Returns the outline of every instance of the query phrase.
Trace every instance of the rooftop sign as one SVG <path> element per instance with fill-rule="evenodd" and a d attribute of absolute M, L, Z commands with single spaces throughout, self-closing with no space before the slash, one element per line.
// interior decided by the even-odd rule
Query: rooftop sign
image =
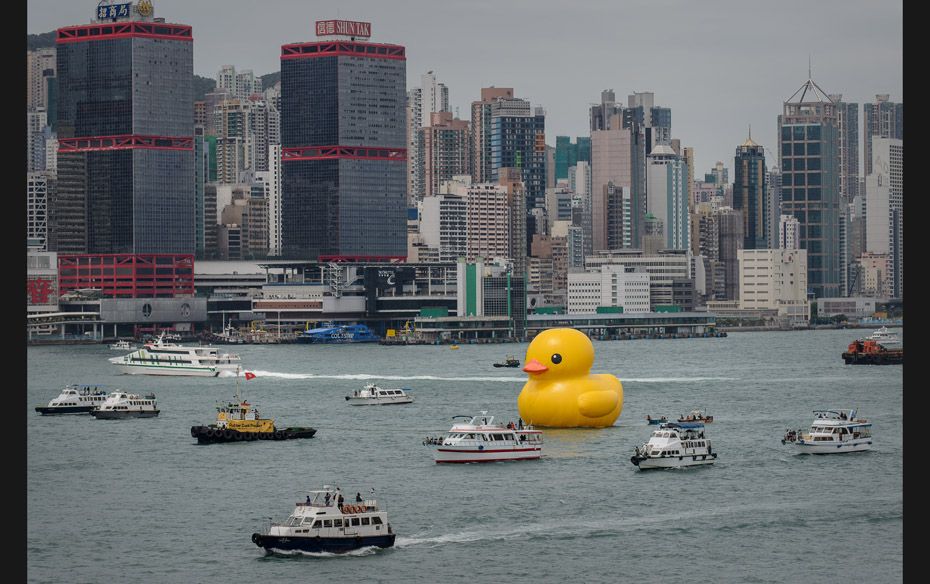
<path fill-rule="evenodd" d="M 341 35 L 339 36 L 362 37 L 367 38 L 371 36 L 371 23 L 367 22 L 336 20 L 327 20 L 323 21 L 316 21 L 316 36 L 320 36 Z"/>

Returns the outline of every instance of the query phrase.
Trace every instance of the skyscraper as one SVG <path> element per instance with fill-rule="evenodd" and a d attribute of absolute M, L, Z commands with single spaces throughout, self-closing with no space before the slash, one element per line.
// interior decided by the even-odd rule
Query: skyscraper
<path fill-rule="evenodd" d="M 59 83 L 58 133 L 59 145 L 59 191 L 56 203 L 70 209 L 84 208 L 84 223 L 69 226 L 85 236 L 60 238 L 58 251 L 101 253 L 195 253 L 193 114 L 193 41 L 191 26 L 165 23 L 162 18 L 154 18 L 150 1 L 136 4 L 99 5 L 93 24 L 64 27 L 57 30 L 57 68 Z"/>
<path fill-rule="evenodd" d="M 889 257 L 890 263 L 888 287 L 895 298 L 903 298 L 903 140 L 873 137 L 872 144 L 872 173 L 866 176 L 866 250 L 873 254 L 885 254 Z"/>
<path fill-rule="evenodd" d="M 514 92 L 513 88 L 497 88 L 492 86 L 488 88 L 481 88 L 481 101 L 472 102 L 471 110 L 472 138 L 472 166 L 473 182 L 478 183 L 486 182 L 492 179 L 490 138 L 491 140 L 491 104 L 500 99 L 512 99 Z"/>
<path fill-rule="evenodd" d="M 631 204 L 630 224 L 633 234 L 621 237 L 619 241 L 631 241 L 634 247 L 638 245 L 640 240 L 639 231 L 642 218 L 645 214 L 643 192 L 638 190 L 639 164 L 638 151 L 642 149 L 641 136 L 636 130 L 636 126 L 623 127 L 621 114 L 615 114 L 607 123 L 607 129 L 591 131 L 592 149 L 591 213 L 592 221 L 592 242 L 593 250 L 609 250 L 607 216 L 608 206 L 606 185 L 611 182 L 617 187 L 622 187 L 628 190 Z"/>
<path fill-rule="evenodd" d="M 407 245 L 406 226 L 406 60 L 404 46 L 357 41 L 355 37 L 370 37 L 370 23 L 339 21 L 317 21 L 317 36 L 332 36 L 335 30 L 353 31 L 352 40 L 330 40 L 282 45 L 281 62 L 282 211 L 282 252 L 288 258 L 317 258 L 321 260 L 406 258 Z"/>
<path fill-rule="evenodd" d="M 525 186 L 526 210 L 545 206 L 545 186 L 546 182 L 545 169 L 545 114 L 541 107 L 532 108 L 529 100 L 515 99 L 498 99 L 490 105 L 491 124 L 490 145 L 491 181 L 500 180 L 500 168 L 519 168 Z"/>
<path fill-rule="evenodd" d="M 596 131 L 611 129 L 611 118 L 615 115 L 622 115 L 623 109 L 622 104 L 617 103 L 614 91 L 611 89 L 601 91 L 601 104 L 596 104 L 591 106 L 589 111 L 590 131 L 592 134 Z"/>
<path fill-rule="evenodd" d="M 410 89 L 407 93 L 407 139 L 408 161 L 408 202 L 423 199 L 426 189 L 424 176 L 426 163 L 423 152 L 423 136 L 421 129 L 431 125 L 431 114 L 435 112 L 450 112 L 448 87 L 436 81 L 436 76 L 433 71 L 429 71 L 421 77 L 421 85 Z"/>
<path fill-rule="evenodd" d="M 764 149 L 749 137 L 744 143 L 737 147 L 734 164 L 735 176 L 733 187 L 733 208 L 742 211 L 744 223 L 744 242 L 743 249 L 768 249 L 768 232 L 770 217 L 768 213 L 768 205 L 766 185 L 767 174 L 765 166 Z"/>
<path fill-rule="evenodd" d="M 823 90 L 809 78 L 784 104 L 784 113 L 778 117 L 779 159 L 782 172 L 782 213 L 796 216 L 801 226 L 800 247 L 807 250 L 808 262 L 808 285 L 817 297 L 837 297 L 842 294 L 840 272 L 840 208 L 838 162 L 838 132 L 836 106 Z"/>
<path fill-rule="evenodd" d="M 451 180 L 453 176 L 470 174 L 471 152 L 470 123 L 466 120 L 453 119 L 453 113 L 445 111 L 430 113 L 430 123 L 419 130 L 421 138 L 418 142 L 422 148 L 421 155 L 423 166 L 423 197 L 439 194 L 440 184 L 444 181 Z"/>
<path fill-rule="evenodd" d="M 890 94 L 877 94 L 874 103 L 863 103 L 863 140 L 864 164 L 863 175 L 865 176 L 872 173 L 872 137 L 899 139 L 903 141 L 903 103 L 890 102 Z"/>
<path fill-rule="evenodd" d="M 689 249 L 690 230 L 689 223 L 689 207 L 687 181 L 687 164 L 667 145 L 659 143 L 647 157 L 647 213 L 653 214 L 664 226 L 665 238 L 665 249 L 673 249 L 684 250 Z"/>

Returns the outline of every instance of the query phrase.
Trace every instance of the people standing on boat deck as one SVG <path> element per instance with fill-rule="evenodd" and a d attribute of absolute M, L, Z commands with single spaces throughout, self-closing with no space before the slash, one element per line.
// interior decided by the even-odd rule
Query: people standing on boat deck
<path fill-rule="evenodd" d="M 309 505 L 311 504 L 311 499 L 309 495 L 307 495 L 306 498 L 306 504 Z"/>
<path fill-rule="evenodd" d="M 325 496 L 325 505 L 328 507 L 330 504 L 331 495 L 328 491 Z"/>
<path fill-rule="evenodd" d="M 340 493 L 338 496 L 338 507 L 340 510 L 341 511 L 343 507 L 344 499 L 343 495 Z"/>
<path fill-rule="evenodd" d="M 360 492 L 357 492 L 356 498 L 356 502 L 362 502 L 363 500 L 360 494 Z"/>

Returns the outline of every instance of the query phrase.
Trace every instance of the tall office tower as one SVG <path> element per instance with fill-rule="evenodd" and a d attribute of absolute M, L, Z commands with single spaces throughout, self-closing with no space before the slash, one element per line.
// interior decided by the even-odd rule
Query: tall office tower
<path fill-rule="evenodd" d="M 734 161 L 733 208 L 741 210 L 743 214 L 745 239 L 743 249 L 768 249 L 768 235 L 770 216 L 768 210 L 768 204 L 766 184 L 767 174 L 765 166 L 765 157 L 763 147 L 753 142 L 750 136 L 744 143 L 737 147 Z"/>
<path fill-rule="evenodd" d="M 863 103 L 863 160 L 864 164 L 863 177 L 872 173 L 872 141 L 874 137 L 898 139 L 903 140 L 903 103 L 889 102 L 890 94 L 877 94 L 874 103 Z"/>
<path fill-rule="evenodd" d="M 491 125 L 490 147 L 491 175 L 492 182 L 500 180 L 500 168 L 515 168 L 520 170 L 527 200 L 526 205 L 527 210 L 544 207 L 546 175 L 545 160 L 545 113 L 541 107 L 532 108 L 529 100 L 516 99 L 498 99 L 490 105 Z"/>
<path fill-rule="evenodd" d="M 27 173 L 26 212 L 26 231 L 27 245 L 36 248 L 41 251 L 47 251 L 48 231 L 48 202 L 51 195 L 53 199 L 56 186 L 56 177 L 54 173 L 45 171 Z"/>
<path fill-rule="evenodd" d="M 604 198 L 606 202 L 607 214 L 605 221 L 607 228 L 607 250 L 629 248 L 628 233 L 628 228 L 630 208 L 629 188 L 617 185 L 610 181 L 604 187 Z"/>
<path fill-rule="evenodd" d="M 268 158 L 270 145 L 280 145 L 280 113 L 272 102 L 260 98 L 254 95 L 247 101 L 249 108 L 248 124 L 249 150 L 248 168 L 256 172 L 268 171 L 270 162 Z"/>
<path fill-rule="evenodd" d="M 797 218 L 791 215 L 781 215 L 779 223 L 778 245 L 778 249 L 800 249 L 800 223 Z"/>
<path fill-rule="evenodd" d="M 889 279 L 892 296 L 903 299 L 903 140 L 877 137 L 873 136 L 871 148 L 872 155 L 871 172 L 866 178 L 866 250 L 873 254 L 886 254 L 890 259 Z"/>
<path fill-rule="evenodd" d="M 784 104 L 784 113 L 778 116 L 779 158 L 782 174 L 782 213 L 796 216 L 801 224 L 801 248 L 808 251 L 808 284 L 816 297 L 838 297 L 845 293 L 841 288 L 840 268 L 840 208 L 838 162 L 838 135 L 836 105 L 810 78 Z"/>
<path fill-rule="evenodd" d="M 490 181 L 492 177 L 490 140 L 491 136 L 491 104 L 500 99 L 513 99 L 513 88 L 498 88 L 492 87 L 481 89 L 481 101 L 472 102 L 471 108 L 472 140 L 472 166 L 473 182 L 478 183 Z"/>
<path fill-rule="evenodd" d="M 53 82 L 56 76 L 56 47 L 38 49 L 31 51 L 27 51 L 27 111 L 34 111 L 40 108 L 50 111 L 50 100 L 49 90 L 55 91 L 50 82 Z"/>
<path fill-rule="evenodd" d="M 687 181 L 687 164 L 667 145 L 659 143 L 647 157 L 647 213 L 651 213 L 665 225 L 666 249 L 689 250 L 690 231 L 689 222 L 690 221 Z"/>
<path fill-rule="evenodd" d="M 622 104 L 616 103 L 615 92 L 611 89 L 601 91 L 601 103 L 591 106 L 589 111 L 590 131 L 593 136 L 593 132 L 612 129 L 612 118 L 616 115 L 620 115 L 622 120 L 623 109 Z"/>
<path fill-rule="evenodd" d="M 739 275 L 738 252 L 742 247 L 744 239 L 742 213 L 737 210 L 726 207 L 721 207 L 717 214 L 719 240 L 718 249 L 719 260 L 723 266 L 725 281 L 725 288 L 723 300 L 735 300 L 739 298 Z"/>
<path fill-rule="evenodd" d="M 646 152 L 652 152 L 657 144 L 671 145 L 671 109 L 654 105 L 654 92 L 637 92 L 628 96 L 628 106 L 624 111 L 624 125 L 627 126 L 634 121 L 644 130 Z"/>
<path fill-rule="evenodd" d="M 421 153 L 423 164 L 423 196 L 428 197 L 439 193 L 441 183 L 450 180 L 457 175 L 470 175 L 471 149 L 470 123 L 466 120 L 455 119 L 450 111 L 442 111 L 429 114 L 431 123 L 419 130 L 421 137 L 418 142 L 422 148 Z"/>
<path fill-rule="evenodd" d="M 27 127 L 26 142 L 27 172 L 32 172 L 45 170 L 45 141 L 43 131 L 47 126 L 47 115 L 44 108 L 40 108 L 34 111 L 27 111 Z"/>
<path fill-rule="evenodd" d="M 206 214 L 204 200 L 205 186 L 208 181 L 209 173 L 209 153 L 204 133 L 204 127 L 200 125 L 195 125 L 193 142 L 194 148 L 194 194 L 195 204 L 194 208 L 195 224 L 195 259 L 205 259 L 206 244 L 205 239 L 206 221 L 215 221 L 215 217 Z"/>
<path fill-rule="evenodd" d="M 858 192 L 859 166 L 858 104 L 843 102 L 841 94 L 833 94 L 829 96 L 836 106 L 838 135 L 838 173 L 840 177 L 839 187 L 841 205 L 850 203 Z"/>
<path fill-rule="evenodd" d="M 425 161 L 423 151 L 423 138 L 422 129 L 431 125 L 431 114 L 435 112 L 450 112 L 448 88 L 443 84 L 437 82 L 436 77 L 432 70 L 421 76 L 421 85 L 410 89 L 407 93 L 406 111 L 408 166 L 408 179 L 407 184 L 408 202 L 420 201 L 425 195 Z"/>
<path fill-rule="evenodd" d="M 193 110 L 193 40 L 191 26 L 165 23 L 163 18 L 154 18 L 151 2 L 99 5 L 93 24 L 64 27 L 57 30 L 59 177 L 58 205 L 86 210 L 86 224 L 71 226 L 85 232 L 86 247 L 63 249 L 60 238 L 58 252 L 113 253 L 195 253 Z M 65 160 L 76 156 L 80 162 Z"/>
<path fill-rule="evenodd" d="M 268 148 L 268 155 L 269 167 L 267 171 L 259 171 L 255 173 L 256 180 L 263 185 L 264 197 L 267 201 L 268 209 L 268 230 L 269 234 L 268 251 L 268 256 L 281 256 L 281 250 L 281 148 L 280 144 L 270 144 Z"/>
<path fill-rule="evenodd" d="M 780 169 L 778 165 L 773 165 L 768 169 L 767 176 L 766 194 L 767 202 L 768 218 L 765 224 L 768 226 L 767 239 L 769 243 L 769 247 L 773 249 L 777 248 L 779 239 L 779 224 L 781 213 L 781 199 L 782 179 Z"/>
<path fill-rule="evenodd" d="M 282 253 L 287 258 L 351 259 L 365 260 L 406 258 L 407 249 L 406 220 L 406 130 L 405 125 L 406 59 L 404 46 L 347 40 L 284 44 L 281 51 L 282 225 Z M 343 21 L 321 21 L 317 23 L 317 36 L 330 36 L 341 30 L 354 39 L 370 35 L 370 23 Z"/>
<path fill-rule="evenodd" d="M 251 107 L 250 102 L 233 98 L 225 100 L 219 103 L 213 112 L 213 128 L 216 138 L 217 182 L 230 184 L 238 182 L 240 174 L 243 170 L 251 169 L 250 161 L 252 157 L 253 142 L 251 129 Z"/>
<path fill-rule="evenodd" d="M 621 238 L 630 240 L 635 248 L 640 242 L 639 226 L 645 213 L 643 191 L 639 191 L 639 161 L 638 151 L 642 149 L 642 135 L 636 131 L 636 125 L 629 127 L 624 126 L 620 115 L 615 114 L 607 123 L 608 129 L 592 131 L 592 175 L 591 190 L 592 240 L 593 250 L 608 250 L 606 185 L 612 181 L 615 186 L 624 187 L 630 191 L 630 198 L 632 207 L 630 221 L 632 232 L 629 237 Z"/>

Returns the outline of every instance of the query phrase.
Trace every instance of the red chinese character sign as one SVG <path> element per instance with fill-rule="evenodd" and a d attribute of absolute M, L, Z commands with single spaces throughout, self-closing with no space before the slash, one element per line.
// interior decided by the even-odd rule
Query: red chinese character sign
<path fill-rule="evenodd" d="M 30 305 L 36 305 L 49 304 L 49 296 L 54 292 L 54 280 L 51 278 L 34 278 L 32 279 L 27 279 L 26 287 L 27 297 Z"/>
<path fill-rule="evenodd" d="M 371 35 L 371 23 L 367 22 L 338 20 L 327 20 L 323 21 L 316 21 L 316 36 L 328 36 L 333 35 L 369 38 Z"/>

